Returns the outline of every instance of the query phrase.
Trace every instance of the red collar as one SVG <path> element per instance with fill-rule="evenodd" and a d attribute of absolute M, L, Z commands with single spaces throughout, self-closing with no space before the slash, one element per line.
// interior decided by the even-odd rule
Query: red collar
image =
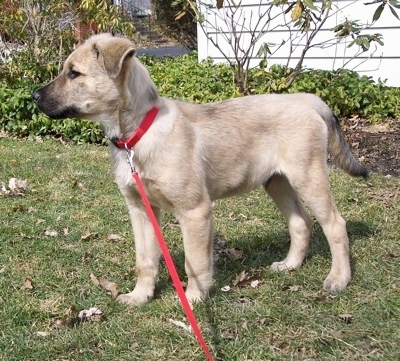
<path fill-rule="evenodd" d="M 158 108 L 153 106 L 147 113 L 145 117 L 139 127 L 129 139 L 122 140 L 116 139 L 111 139 L 112 143 L 116 146 L 121 149 L 130 149 L 134 147 L 136 143 L 140 140 L 152 124 L 156 117 L 158 113 Z"/>

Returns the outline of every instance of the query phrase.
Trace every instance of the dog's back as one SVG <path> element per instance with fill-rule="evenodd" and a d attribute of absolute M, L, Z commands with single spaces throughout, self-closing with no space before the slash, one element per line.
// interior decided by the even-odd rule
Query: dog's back
<path fill-rule="evenodd" d="M 203 166 L 208 169 L 208 176 L 214 178 L 210 183 L 218 184 L 218 179 L 227 178 L 233 183 L 237 181 L 236 187 L 229 186 L 230 191 L 228 195 L 257 187 L 275 173 L 285 174 L 287 170 L 298 167 L 302 169 L 309 167 L 314 158 L 323 158 L 321 164 L 326 162 L 328 149 L 340 168 L 353 176 L 367 176 L 367 170 L 356 161 L 345 140 L 337 119 L 325 102 L 315 95 L 303 93 L 279 94 L 256 95 L 232 99 L 215 103 L 199 105 L 173 101 L 181 113 L 183 126 L 190 126 L 199 145 L 204 162 Z M 252 174 L 251 179 L 240 180 L 242 174 Z M 226 174 L 226 169 L 231 169 L 233 174 Z M 225 164 L 219 173 L 219 164 Z"/>

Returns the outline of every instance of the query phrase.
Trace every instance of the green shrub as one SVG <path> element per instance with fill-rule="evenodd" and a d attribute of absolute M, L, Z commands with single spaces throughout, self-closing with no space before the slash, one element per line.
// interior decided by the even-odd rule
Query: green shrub
<path fill-rule="evenodd" d="M 249 76 L 249 83 L 253 94 L 280 92 L 307 92 L 316 94 L 326 101 L 338 117 L 346 117 L 357 115 L 368 119 L 372 122 L 381 122 L 387 118 L 400 116 L 400 89 L 389 87 L 382 82 L 374 82 L 370 77 L 361 76 L 354 72 L 342 70 L 335 72 L 316 70 L 305 70 L 298 77 L 289 90 L 285 90 L 286 79 L 291 70 L 280 66 L 274 66 L 268 71 L 259 68 L 251 69 Z M 161 95 L 197 103 L 203 103 L 222 100 L 240 96 L 239 90 L 235 87 L 231 69 L 223 64 L 214 64 L 209 60 L 198 63 L 196 52 L 175 58 L 168 57 L 161 59 L 145 56 L 140 58 L 148 69 Z M 59 136 L 77 142 L 91 142 L 100 143 L 105 141 L 102 131 L 97 124 L 86 121 L 68 119 L 54 122 L 38 111 L 31 98 L 34 89 L 41 85 L 35 84 L 35 77 L 25 75 L 10 82 L 0 81 L 0 129 L 19 136 Z M 54 73 L 52 68 L 46 72 L 45 68 L 40 75 L 42 81 L 47 82 Z"/>
<path fill-rule="evenodd" d="M 337 115 L 343 117 L 351 116 L 356 114 L 373 122 L 378 122 L 388 117 L 395 117 L 400 115 L 400 89 L 389 87 L 382 82 L 374 82 L 372 77 L 362 76 L 355 72 L 342 69 L 336 72 L 310 70 L 301 74 L 290 89 L 289 92 L 308 92 L 316 94 L 326 101 Z"/>

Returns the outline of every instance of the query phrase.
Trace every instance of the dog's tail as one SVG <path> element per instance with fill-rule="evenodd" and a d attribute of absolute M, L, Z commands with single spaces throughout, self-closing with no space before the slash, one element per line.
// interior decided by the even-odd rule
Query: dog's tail
<path fill-rule="evenodd" d="M 329 130 L 328 140 L 329 150 L 331 155 L 334 159 L 339 167 L 345 171 L 352 176 L 356 177 L 361 176 L 367 178 L 368 174 L 368 170 L 363 166 L 355 159 L 347 142 L 346 141 L 338 120 L 337 117 L 332 114 L 329 121 L 326 122 Z"/>

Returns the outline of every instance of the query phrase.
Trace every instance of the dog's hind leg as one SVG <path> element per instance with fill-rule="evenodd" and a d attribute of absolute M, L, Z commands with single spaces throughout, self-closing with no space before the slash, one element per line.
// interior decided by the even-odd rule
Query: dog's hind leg
<path fill-rule="evenodd" d="M 185 253 L 185 268 L 188 279 L 186 291 L 186 296 L 191 304 L 203 300 L 207 295 L 212 284 L 213 270 L 212 256 L 213 242 L 212 211 L 211 202 L 205 202 L 192 210 L 183 212 L 177 215 L 182 231 Z"/>
<path fill-rule="evenodd" d="M 293 178 L 293 188 L 297 190 L 304 202 L 310 206 L 323 230 L 329 244 L 332 258 L 332 264 L 330 272 L 324 283 L 324 288 L 331 291 L 339 291 L 345 288 L 351 279 L 351 275 L 349 251 L 349 244 L 345 221 L 338 211 L 334 200 L 330 190 L 327 165 L 321 161 L 321 163 L 312 165 L 301 175 Z"/>
<path fill-rule="evenodd" d="M 282 175 L 274 175 L 265 186 L 266 191 L 271 197 L 287 221 L 291 240 L 289 251 L 286 258 L 282 261 L 278 262 L 274 262 L 271 266 L 271 270 L 276 271 L 281 271 L 291 269 L 299 268 L 302 264 L 307 253 L 311 231 L 312 223 L 310 218 L 303 206 L 302 202 L 289 183 L 286 177 Z"/>
<path fill-rule="evenodd" d="M 142 206 L 130 204 L 129 198 L 126 198 L 133 229 L 135 241 L 136 257 L 136 267 L 137 279 L 135 287 L 133 291 L 129 293 L 119 295 L 117 299 L 120 302 L 135 305 L 141 305 L 149 301 L 153 297 L 158 271 L 160 255 L 160 250 L 152 226 L 144 208 Z M 154 213 L 159 221 L 160 213 L 159 208 L 153 208 Z"/>

